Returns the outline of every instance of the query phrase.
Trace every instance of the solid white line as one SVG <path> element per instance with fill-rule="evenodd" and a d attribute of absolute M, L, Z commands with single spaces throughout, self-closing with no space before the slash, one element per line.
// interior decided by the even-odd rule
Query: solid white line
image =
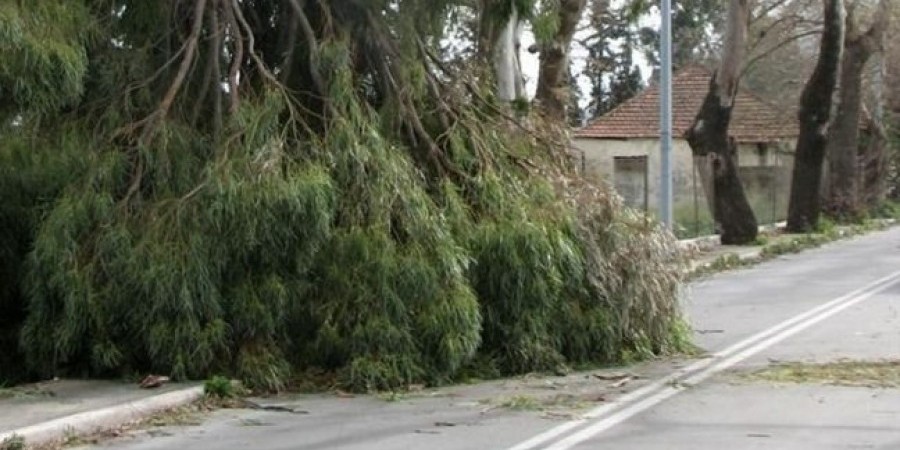
<path fill-rule="evenodd" d="M 827 319 L 846 309 L 851 307 L 890 287 L 892 283 L 887 281 L 895 281 L 900 273 L 896 273 L 868 286 L 868 289 L 858 290 L 856 295 L 849 295 L 841 297 L 842 303 L 829 302 L 833 307 L 822 311 L 817 315 L 813 316 L 802 322 L 798 323 L 744 349 L 685 379 L 684 383 L 688 386 L 695 385 L 722 371 L 726 370 L 743 361 L 822 321 Z M 684 391 L 684 389 L 669 386 L 664 389 L 651 395 L 644 399 L 584 428 L 551 446 L 545 450 L 568 450 L 581 443 L 640 413 L 645 411 L 674 396 Z"/>
<path fill-rule="evenodd" d="M 629 393 L 611 402 L 593 409 L 583 415 L 581 419 L 565 423 L 537 435 L 509 449 L 510 450 L 529 450 L 558 437 L 595 419 L 611 413 L 620 408 L 624 408 L 610 418 L 631 410 L 639 405 L 645 405 L 642 409 L 636 410 L 625 418 L 627 418 L 654 405 L 681 391 L 670 386 L 683 379 L 690 384 L 694 384 L 798 332 L 882 290 L 900 278 L 900 270 L 854 291 L 818 306 L 740 341 L 706 358 L 679 370 L 672 374 Z M 574 435 L 579 435 L 586 430 L 592 430 L 604 420 L 588 427 Z M 598 433 L 608 428 L 608 426 L 591 435 Z M 659 399 L 649 403 L 647 401 L 655 398 Z M 742 356 L 738 360 L 734 356 Z M 650 398 L 641 400 L 645 396 Z M 622 420 L 609 425 L 614 425 Z"/>

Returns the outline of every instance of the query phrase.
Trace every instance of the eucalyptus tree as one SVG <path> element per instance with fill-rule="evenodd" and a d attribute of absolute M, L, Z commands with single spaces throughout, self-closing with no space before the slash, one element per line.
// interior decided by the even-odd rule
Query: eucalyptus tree
<path fill-rule="evenodd" d="M 556 134 L 541 131 L 541 119 L 518 120 L 507 103 L 521 96 L 515 58 L 507 54 L 524 19 L 558 15 L 557 3 L 442 0 L 47 0 L 35 5 L 9 1 L 0 3 L 0 97 L 4 106 L 0 134 L 0 222 L 6 227 L 25 216 L 29 223 L 3 235 L 2 276 L 16 288 L 2 291 L 3 324 L 16 336 L 0 341 L 0 354 L 35 374 L 121 374 L 150 371 L 182 378 L 229 372 L 260 388 L 279 389 L 306 370 L 325 371 L 349 389 L 397 388 L 415 382 L 442 383 L 473 367 L 488 375 L 561 368 L 568 364 L 666 352 L 684 343 L 676 296 L 680 270 L 672 237 L 621 207 L 615 196 L 582 180 L 557 156 L 567 150 Z M 479 26 L 465 46 L 469 61 L 446 55 L 447 30 Z M 487 72 L 478 61 L 495 61 Z"/>

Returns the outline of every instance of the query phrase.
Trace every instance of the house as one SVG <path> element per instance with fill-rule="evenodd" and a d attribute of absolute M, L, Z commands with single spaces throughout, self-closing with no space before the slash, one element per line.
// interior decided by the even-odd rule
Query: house
<path fill-rule="evenodd" d="M 574 147 L 583 154 L 583 169 L 587 176 L 604 179 L 612 183 L 628 205 L 650 211 L 657 210 L 660 173 L 660 152 L 659 90 L 657 84 L 652 86 L 574 132 Z M 737 159 L 741 178 L 760 221 L 779 220 L 786 212 L 793 148 L 799 131 L 795 117 L 782 113 L 745 89 L 741 89 L 737 95 L 729 132 L 730 136 L 738 145 Z M 673 78 L 673 196 L 676 222 L 700 227 L 700 222 L 712 227 L 701 182 L 685 134 L 692 125 L 708 91 L 712 72 L 700 65 L 690 65 L 678 71 Z"/>

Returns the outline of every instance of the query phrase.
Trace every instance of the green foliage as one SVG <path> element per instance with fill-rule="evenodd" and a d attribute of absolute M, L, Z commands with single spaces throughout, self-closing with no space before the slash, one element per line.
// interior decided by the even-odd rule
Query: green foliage
<path fill-rule="evenodd" d="M 697 204 L 681 202 L 675 205 L 674 211 L 675 233 L 679 239 L 686 239 L 716 234 L 716 230 L 715 223 L 708 206 L 704 203 Z"/>
<path fill-rule="evenodd" d="M 23 437 L 17 435 L 13 435 L 3 440 L 0 444 L 0 450 L 22 450 L 26 449 L 26 445 L 25 441 Z"/>
<path fill-rule="evenodd" d="M 147 207 L 137 212 L 117 207 L 112 195 L 120 190 L 122 160 L 114 153 L 101 155 L 95 166 L 100 168 L 60 197 L 39 228 L 34 248 L 29 257 L 25 284 L 29 298 L 29 315 L 23 330 L 23 343 L 37 369 L 46 373 L 62 365 L 101 374 L 124 367 L 170 373 L 176 377 L 199 377 L 234 360 L 243 375 L 253 372 L 247 366 L 264 366 L 273 373 L 248 379 L 271 389 L 281 388 L 287 373 L 281 347 L 288 331 L 285 322 L 297 284 L 296 278 L 308 268 L 314 254 L 329 232 L 334 198 L 329 178 L 319 167 L 291 167 L 287 172 L 259 172 L 254 166 L 269 148 L 252 148 L 221 167 L 208 169 L 200 186 L 191 191 L 190 179 L 205 172 L 194 166 L 208 149 L 188 136 L 174 135 L 166 143 L 178 147 L 157 149 L 156 157 L 171 149 L 168 170 L 153 173 L 161 186 L 145 200 Z"/>
<path fill-rule="evenodd" d="M 74 1 L 48 0 L 24 8 L 20 2 L 7 1 L 0 3 L 0 58 L 3 62 L 0 66 L 0 98 L 10 98 L 14 104 L 50 112 L 74 101 L 81 95 L 88 64 L 87 47 L 93 27 L 92 19 L 83 3 Z"/>
<path fill-rule="evenodd" d="M 315 33 L 333 26 L 339 33 L 322 32 L 315 48 L 305 38 L 285 44 L 282 13 L 269 2 L 226 2 L 205 14 L 193 61 L 184 40 L 169 17 L 191 18 L 190 3 L 129 2 L 116 14 L 91 10 L 102 42 L 87 53 L 89 71 L 72 78 L 66 102 L 32 101 L 15 105 L 19 119 L 0 131 L 0 225 L 12 231 L 0 241 L 3 281 L 9 282 L 0 299 L 13 333 L 0 340 L 0 356 L 41 375 L 113 376 L 136 372 L 164 373 L 178 379 L 228 374 L 257 389 L 283 390 L 297 373 L 322 373 L 352 390 L 402 389 L 411 384 L 448 382 L 465 374 L 494 375 L 556 369 L 577 363 L 616 361 L 627 355 L 645 357 L 675 350 L 683 344 L 677 297 L 681 270 L 672 237 L 615 202 L 615 197 L 574 177 L 558 166 L 543 140 L 515 134 L 498 106 L 480 97 L 480 86 L 458 82 L 452 72 L 435 73 L 427 53 L 429 41 L 413 34 L 441 28 L 432 23 L 418 30 L 408 11 L 430 12 L 420 0 L 366 4 L 377 14 L 361 14 L 356 2 L 334 1 L 310 16 Z M 215 14 L 224 8 L 249 20 L 239 28 Z M 0 61 L 3 70 L 18 74 L 24 68 Z M 224 36 L 224 50 L 214 51 L 215 36 Z M 238 86 L 224 89 L 221 81 L 238 79 Z M 221 382 L 213 378 L 206 386 L 213 392 Z M 24 355 L 12 350 L 17 339 Z"/>
<path fill-rule="evenodd" d="M 900 202 L 895 201 L 891 200 L 887 200 L 881 204 L 870 213 L 873 218 L 894 219 L 900 219 Z"/>
<path fill-rule="evenodd" d="M 833 220 L 827 217 L 822 217 L 816 225 L 816 232 L 823 234 L 830 234 L 834 232 L 836 224 Z"/>
<path fill-rule="evenodd" d="M 236 391 L 232 382 L 229 378 L 217 375 L 205 381 L 204 382 L 204 393 L 207 397 L 211 397 L 219 399 L 225 399 L 232 398 L 236 395 Z"/>
<path fill-rule="evenodd" d="M 0 204 L 0 260 L 0 350 L 0 385 L 21 381 L 30 375 L 22 360 L 23 356 L 18 347 L 18 336 L 26 313 L 20 281 L 24 275 L 23 262 L 33 244 L 35 231 L 42 219 L 44 211 L 51 205 L 53 200 L 75 176 L 88 168 L 88 158 L 73 144 L 79 139 L 76 133 L 65 131 L 60 139 L 39 139 L 33 142 L 20 135 L 9 133 L 0 142 L 0 190 L 2 197 Z"/>
<path fill-rule="evenodd" d="M 544 41 L 548 41 L 553 38 L 560 26 L 560 18 L 557 10 L 559 6 L 553 2 L 544 2 L 539 10 L 531 19 L 532 31 L 535 37 L 538 42 Z"/>
<path fill-rule="evenodd" d="M 522 19 L 529 20 L 534 17 L 536 10 L 537 0 L 489 0 L 487 3 L 487 9 L 486 13 L 494 20 L 499 23 L 507 21 L 511 17 L 514 12 Z"/>
<path fill-rule="evenodd" d="M 591 117 L 602 116 L 623 102 L 631 98 L 644 88 L 644 80 L 640 69 L 634 62 L 634 55 L 637 50 L 638 36 L 629 18 L 629 6 L 636 6 L 637 1 L 617 9 L 598 8 L 591 10 L 590 23 L 595 32 L 587 41 L 588 60 L 583 73 L 591 81 Z"/>
<path fill-rule="evenodd" d="M 485 347 L 501 373 L 516 373 L 551 370 L 563 361 L 560 338 L 555 321 L 559 316 L 560 299 L 563 292 L 564 277 L 571 274 L 581 276 L 578 258 L 570 242 L 561 235 L 560 231 L 538 224 L 509 222 L 483 225 L 474 238 L 472 246 L 475 263 L 472 267 L 472 284 L 480 299 L 485 322 L 483 336 Z"/>

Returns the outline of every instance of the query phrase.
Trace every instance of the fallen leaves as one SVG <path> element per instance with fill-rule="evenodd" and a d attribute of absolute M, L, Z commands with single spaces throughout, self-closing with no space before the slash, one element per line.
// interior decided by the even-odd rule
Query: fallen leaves
<path fill-rule="evenodd" d="M 900 388 L 900 360 L 864 361 L 842 360 L 837 362 L 823 363 L 778 362 L 767 368 L 743 375 L 743 378 L 756 381 L 765 381 L 779 383 L 787 383 L 808 384 L 813 383 L 840 386 L 878 388 Z"/>

